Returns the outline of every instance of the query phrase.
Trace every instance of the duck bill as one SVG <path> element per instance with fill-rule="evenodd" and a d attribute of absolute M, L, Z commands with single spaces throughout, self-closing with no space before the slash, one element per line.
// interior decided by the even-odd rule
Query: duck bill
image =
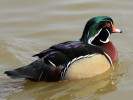
<path fill-rule="evenodd" d="M 117 29 L 113 26 L 115 25 L 112 25 L 112 29 L 113 29 L 112 33 L 121 33 L 123 32 L 119 29 Z"/>

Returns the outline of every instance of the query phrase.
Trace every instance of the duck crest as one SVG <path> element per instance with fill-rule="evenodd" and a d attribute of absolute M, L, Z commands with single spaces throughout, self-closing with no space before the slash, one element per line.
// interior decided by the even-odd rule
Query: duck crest
<path fill-rule="evenodd" d="M 88 42 L 88 39 L 93 36 L 95 36 L 95 33 L 96 35 L 99 31 L 100 30 L 102 29 L 101 25 L 97 25 L 102 23 L 100 23 L 100 22 L 104 23 L 102 22 L 111 22 L 109 23 L 113 24 L 113 20 L 109 17 L 105 16 L 97 16 L 99 17 L 94 17 L 87 22 L 84 29 L 83 34 L 80 40 L 86 42 Z"/>
<path fill-rule="evenodd" d="M 116 33 L 120 33 L 122 32 L 118 29 L 115 29 L 113 24 L 113 20 L 109 17 L 105 16 L 97 16 L 99 17 L 95 17 L 88 21 L 86 25 L 85 26 L 85 30 L 84 28 L 83 34 L 80 40 L 80 41 L 90 44 L 96 45 L 100 45 L 105 44 L 109 42 L 109 38 L 111 34 L 111 33 L 116 32 Z"/>

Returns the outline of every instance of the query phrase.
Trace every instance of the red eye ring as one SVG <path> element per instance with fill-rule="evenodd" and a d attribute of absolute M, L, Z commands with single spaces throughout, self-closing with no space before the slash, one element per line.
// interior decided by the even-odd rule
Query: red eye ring
<path fill-rule="evenodd" d="M 109 22 L 107 25 L 107 27 L 110 27 L 111 26 Z"/>

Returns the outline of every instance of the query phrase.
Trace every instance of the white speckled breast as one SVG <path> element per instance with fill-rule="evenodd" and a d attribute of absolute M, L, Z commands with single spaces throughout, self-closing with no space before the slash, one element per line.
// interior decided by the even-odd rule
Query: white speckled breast
<path fill-rule="evenodd" d="M 65 74 L 65 79 L 76 79 L 87 78 L 95 76 L 103 73 L 107 71 L 110 67 L 111 66 L 109 62 L 104 55 L 96 54 L 94 54 L 94 55 L 88 58 L 89 57 L 85 57 L 81 59 L 77 60 L 76 60 L 72 63 L 71 64 L 67 70 Z"/>

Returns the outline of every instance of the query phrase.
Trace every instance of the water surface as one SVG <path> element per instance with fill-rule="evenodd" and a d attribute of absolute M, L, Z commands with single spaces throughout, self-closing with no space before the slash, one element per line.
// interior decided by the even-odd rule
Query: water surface
<path fill-rule="evenodd" d="M 29 99 L 33 100 L 56 99 L 60 100 L 67 99 L 76 99 L 99 100 L 132 100 L 133 86 L 132 88 L 133 80 L 133 43 L 133 39 L 132 29 L 133 25 L 132 21 L 133 15 L 133 0 L 75 0 L 28 0 L 24 0 L 20 1 L 16 0 L 1 0 L 0 3 L 0 66 L 0 99 L 17 100 Z M 95 16 L 105 15 L 112 17 L 115 23 L 115 26 L 123 30 L 123 34 L 113 34 L 110 39 L 113 42 L 117 49 L 119 54 L 119 60 L 114 64 L 114 68 L 99 76 L 90 79 L 74 80 L 62 82 L 50 82 L 52 83 L 44 82 L 32 82 L 27 80 L 21 79 L 14 80 L 10 78 L 3 74 L 5 70 L 10 70 L 30 63 L 36 59 L 31 56 L 45 49 L 54 44 L 70 40 L 76 40 L 80 38 L 82 34 L 85 25 L 87 21 L 91 18 Z"/>

